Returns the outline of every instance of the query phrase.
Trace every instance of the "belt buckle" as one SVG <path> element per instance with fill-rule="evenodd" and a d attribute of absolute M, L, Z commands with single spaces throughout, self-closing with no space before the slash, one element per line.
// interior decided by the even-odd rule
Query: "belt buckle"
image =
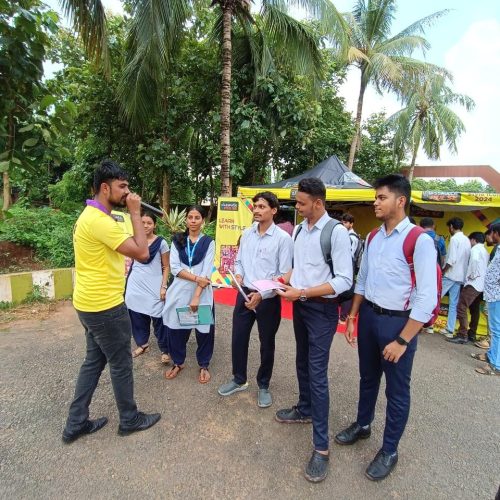
<path fill-rule="evenodd" d="M 379 314 L 384 314 L 384 309 L 378 305 L 376 303 L 375 306 L 375 311 Z"/>

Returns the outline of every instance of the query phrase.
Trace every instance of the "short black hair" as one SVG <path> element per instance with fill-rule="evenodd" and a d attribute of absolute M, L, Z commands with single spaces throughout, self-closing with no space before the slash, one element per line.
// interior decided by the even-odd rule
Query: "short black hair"
<path fill-rule="evenodd" d="M 349 213 L 346 213 L 342 215 L 341 220 L 349 223 L 354 224 L 355 220 L 353 215 Z"/>
<path fill-rule="evenodd" d="M 456 230 L 462 230 L 463 226 L 464 226 L 464 222 L 461 218 L 457 217 L 452 217 L 454 218 L 449 219 L 446 224 L 447 226 L 451 226 Z"/>
<path fill-rule="evenodd" d="M 151 211 L 147 210 L 142 210 L 141 215 L 141 217 L 147 216 L 147 217 L 151 218 L 154 224 L 156 225 L 157 220 L 157 216 Z"/>
<path fill-rule="evenodd" d="M 498 223 L 492 224 L 490 227 L 490 229 L 492 233 L 495 232 L 500 235 L 500 222 Z"/>
<path fill-rule="evenodd" d="M 399 196 L 403 196 L 406 198 L 405 209 L 409 205 L 411 197 L 411 184 L 405 176 L 401 174 L 390 174 L 378 179 L 374 182 L 373 187 L 376 189 L 383 187 L 387 187 L 389 191 L 393 192 Z"/>
<path fill-rule="evenodd" d="M 298 184 L 298 191 L 305 193 L 309 195 L 315 199 L 321 199 L 324 203 L 326 200 L 326 189 L 325 185 L 321 179 L 312 177 L 310 178 L 305 178 L 300 180 Z"/>
<path fill-rule="evenodd" d="M 277 196 L 273 193 L 269 191 L 265 191 L 257 194 L 252 198 L 253 203 L 255 203 L 260 199 L 264 199 L 269 205 L 272 209 L 277 208 L 275 209 L 279 209 L 279 202 Z"/>
<path fill-rule="evenodd" d="M 114 180 L 128 180 L 128 175 L 126 171 L 117 163 L 109 159 L 104 159 L 101 163 L 96 169 L 94 173 L 93 186 L 94 194 L 98 194 L 100 190 L 102 183 L 109 183 Z"/>
<path fill-rule="evenodd" d="M 432 228 L 434 225 L 434 221 L 432 218 L 428 217 L 425 217 L 420 220 L 420 227 L 424 228 Z"/>
<path fill-rule="evenodd" d="M 473 239 L 478 243 L 484 243 L 485 241 L 485 237 L 483 233 L 481 232 L 473 232 L 469 235 L 469 239 Z"/>

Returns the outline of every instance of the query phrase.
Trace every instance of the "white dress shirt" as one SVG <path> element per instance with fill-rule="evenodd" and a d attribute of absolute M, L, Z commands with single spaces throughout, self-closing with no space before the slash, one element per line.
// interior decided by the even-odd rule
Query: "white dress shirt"
<path fill-rule="evenodd" d="M 460 231 L 458 231 L 451 237 L 446 263 L 452 266 L 445 272 L 444 276 L 449 279 L 459 283 L 464 283 L 466 277 L 468 264 L 471 250 L 471 246 L 469 238 Z"/>
<path fill-rule="evenodd" d="M 354 259 L 355 255 L 358 245 L 359 239 L 359 237 L 355 231 L 352 228 L 348 230 L 349 235 L 351 244 L 351 254 Z"/>
<path fill-rule="evenodd" d="M 489 261 L 489 254 L 483 244 L 476 243 L 471 249 L 471 251 L 466 276 L 465 285 L 473 286 L 476 291 L 483 293 L 485 276 Z"/>
<path fill-rule="evenodd" d="M 250 289 L 254 290 L 253 282 L 258 280 L 269 279 L 285 274 L 292 268 L 293 245 L 292 239 L 288 233 L 277 226 L 273 223 L 263 235 L 259 235 L 258 224 L 256 221 L 252 226 L 246 229 L 242 234 L 239 248 L 235 263 L 235 274 L 240 274 L 243 278 L 243 285 Z M 261 292 L 262 299 L 266 299 L 275 296 L 275 292 L 271 291 Z"/>
<path fill-rule="evenodd" d="M 385 309 L 400 311 L 404 310 L 409 298 L 409 303 L 407 309 L 411 309 L 410 318 L 425 323 L 430 319 L 437 300 L 437 272 L 436 265 L 437 259 L 436 250 L 432 239 L 423 234 L 417 238 L 414 253 L 414 266 L 416 281 L 416 286 L 412 291 L 410 269 L 403 252 L 403 242 L 413 225 L 406 216 L 394 229 L 389 236 L 383 224 L 368 246 L 368 236 L 367 238 L 355 289 L 355 293 L 362 295 L 368 300 Z"/>
<path fill-rule="evenodd" d="M 294 243 L 294 252 L 293 269 L 290 281 L 291 286 L 298 289 L 304 289 L 330 283 L 335 293 L 323 297 L 335 297 L 339 294 L 350 289 L 353 281 L 353 268 L 351 252 L 351 243 L 347 229 L 340 223 L 333 228 L 331 239 L 331 250 L 334 278 L 331 273 L 330 268 L 324 259 L 320 243 L 321 230 L 331 218 L 327 212 L 309 230 L 307 218 L 295 227 L 294 238 L 299 227 L 303 226 Z"/>

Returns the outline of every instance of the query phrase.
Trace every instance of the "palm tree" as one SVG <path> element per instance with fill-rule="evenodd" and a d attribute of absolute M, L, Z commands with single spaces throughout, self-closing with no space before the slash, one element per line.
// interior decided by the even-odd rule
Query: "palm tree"
<path fill-rule="evenodd" d="M 298 72 L 318 74 L 322 65 L 317 41 L 311 29 L 287 14 L 287 3 L 280 0 L 262 0 L 259 15 L 255 17 L 250 12 L 250 0 L 213 0 L 211 5 L 220 9 L 220 15 L 214 27 L 214 37 L 221 41 L 222 49 L 221 114 L 221 192 L 223 196 L 231 195 L 230 154 L 231 73 L 233 57 L 232 39 L 233 21 L 237 21 L 248 38 L 255 69 L 262 74 L 273 70 L 273 49 L 282 53 L 286 50 L 292 67 Z M 162 92 L 162 82 L 168 73 L 168 66 L 181 39 L 183 29 L 196 3 L 192 0 L 135 0 L 132 6 L 132 16 L 128 42 L 127 62 L 119 90 L 124 117 L 133 129 L 144 128 L 165 102 Z M 90 54 L 105 63 L 105 17 L 99 0 L 61 0 L 67 14 L 71 16 Z M 324 20 L 331 26 L 330 33 L 336 33 L 338 40 L 343 39 L 345 32 L 343 19 L 329 0 L 293 0 L 288 3 L 308 7 L 310 12 Z M 257 37 L 261 43 L 254 43 Z"/>
<path fill-rule="evenodd" d="M 422 146 L 423 150 L 429 159 L 439 159 L 441 146 L 445 143 L 452 152 L 457 153 L 456 141 L 466 128 L 460 118 L 449 106 L 460 105 L 468 111 L 472 110 L 475 105 L 473 100 L 468 96 L 454 93 L 446 84 L 445 77 L 439 74 L 432 77 L 423 79 L 415 79 L 407 84 L 400 90 L 405 107 L 387 119 L 395 131 L 394 148 L 396 156 L 402 159 L 405 150 L 409 150 L 412 156 L 408 178 L 412 180 L 418 149 Z"/>
<path fill-rule="evenodd" d="M 355 131 L 351 144 L 348 162 L 348 166 L 352 171 L 357 148 L 360 143 L 360 133 L 364 96 L 368 85 L 373 84 L 378 92 L 387 91 L 397 91 L 399 82 L 406 80 L 414 75 L 423 74 L 433 71 L 445 71 L 432 65 L 410 57 L 416 49 L 420 49 L 424 52 L 429 48 L 429 44 L 423 36 L 426 27 L 447 13 L 447 10 L 440 11 L 418 20 L 394 36 L 390 36 L 390 31 L 396 10 L 396 0 L 358 0 L 351 14 L 345 14 L 345 19 L 349 27 L 349 47 L 345 61 L 358 67 L 361 73 L 355 123 Z"/>

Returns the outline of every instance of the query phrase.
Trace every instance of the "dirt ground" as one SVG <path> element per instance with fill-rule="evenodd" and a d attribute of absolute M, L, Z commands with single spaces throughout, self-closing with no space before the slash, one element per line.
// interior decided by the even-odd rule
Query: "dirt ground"
<path fill-rule="evenodd" d="M 43 318 L 20 318 L 0 325 L 0 498 L 97 499 L 117 498 L 250 499 L 326 498 L 345 499 L 493 499 L 500 483 L 500 379 L 474 374 L 475 361 L 470 357 L 471 347 L 451 345 L 438 335 L 421 336 L 413 373 L 411 416 L 399 450 L 399 463 L 393 474 L 382 483 L 373 483 L 364 478 L 364 470 L 381 445 L 384 424 L 385 400 L 382 386 L 371 438 L 347 448 L 332 444 L 330 474 L 325 482 L 314 486 L 303 479 L 303 468 L 311 453 L 311 426 L 280 425 L 272 419 L 277 409 L 297 403 L 297 386 L 294 366 L 295 348 L 291 321 L 284 320 L 278 332 L 275 369 L 272 382 L 274 405 L 268 409 L 257 408 L 255 375 L 258 365 L 258 339 L 252 335 L 249 362 L 250 390 L 225 399 L 219 396 L 215 389 L 230 377 L 230 328 L 232 308 L 218 306 L 215 355 L 211 366 L 212 381 L 204 386 L 197 382 L 194 339 L 190 340 L 186 369 L 173 381 L 164 380 L 157 347 L 133 361 L 137 403 L 142 411 L 161 411 L 163 420 L 150 430 L 123 438 L 117 435 L 118 420 L 108 370 L 104 372 L 91 405 L 91 417 L 109 416 L 109 424 L 97 434 L 86 436 L 71 445 L 62 445 L 61 434 L 73 392 L 77 373 L 84 355 L 84 335 L 69 301 L 62 303 Z M 340 335 L 333 342 L 330 366 L 330 435 L 337 433 L 355 418 L 358 389 L 357 356 Z"/>
<path fill-rule="evenodd" d="M 18 245 L 14 243 L 6 241 L 0 241 L 0 274 L 36 270 L 42 270 L 47 268 L 47 264 L 43 262 L 37 262 L 35 259 L 35 253 L 34 249 L 26 246 Z"/>

